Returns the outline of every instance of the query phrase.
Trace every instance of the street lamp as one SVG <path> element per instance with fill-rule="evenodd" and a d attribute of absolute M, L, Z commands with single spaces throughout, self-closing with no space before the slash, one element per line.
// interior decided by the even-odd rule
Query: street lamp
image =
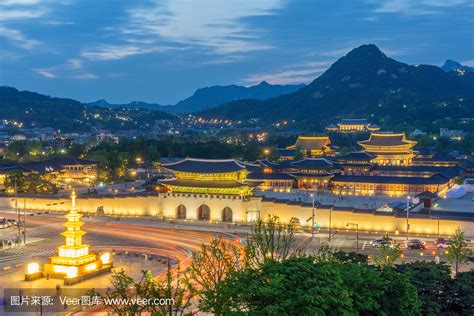
<path fill-rule="evenodd" d="M 312 218 L 311 235 L 311 239 L 314 239 L 315 229 L 314 231 L 315 219 L 315 196 L 313 193 L 309 195 L 312 197 Z"/>
<path fill-rule="evenodd" d="M 334 207 L 332 207 L 334 206 L 330 207 L 329 212 L 329 228 L 328 232 L 329 234 L 328 238 L 329 244 L 330 244 L 332 236 L 332 212 Z"/>
<path fill-rule="evenodd" d="M 269 149 L 264 149 L 265 158 L 268 160 L 269 153 L 270 153 Z"/>
<path fill-rule="evenodd" d="M 353 226 L 357 227 L 356 228 L 356 253 L 360 252 L 359 251 L 359 227 L 358 223 L 348 223 L 347 222 L 346 227 Z"/>
<path fill-rule="evenodd" d="M 409 231 L 410 227 L 409 222 L 409 210 L 410 196 L 407 196 L 407 202 L 406 211 L 407 215 L 406 220 L 406 240 L 408 244 L 409 236 Z"/>

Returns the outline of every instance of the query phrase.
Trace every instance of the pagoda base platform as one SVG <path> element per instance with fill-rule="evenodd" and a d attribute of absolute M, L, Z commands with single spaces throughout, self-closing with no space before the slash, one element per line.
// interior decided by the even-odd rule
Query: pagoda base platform
<path fill-rule="evenodd" d="M 25 281 L 32 281 L 37 280 L 42 278 L 51 279 L 60 279 L 64 280 L 64 285 L 72 285 L 77 284 L 86 280 L 105 273 L 109 273 L 113 267 L 113 263 L 108 264 L 104 264 L 99 268 L 91 271 L 85 272 L 81 274 L 71 278 L 67 278 L 65 274 L 63 273 L 48 272 L 42 271 L 32 274 L 25 274 Z"/>

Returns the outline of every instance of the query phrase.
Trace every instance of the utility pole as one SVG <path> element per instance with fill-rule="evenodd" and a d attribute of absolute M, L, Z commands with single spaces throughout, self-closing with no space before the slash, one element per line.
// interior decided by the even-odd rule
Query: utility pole
<path fill-rule="evenodd" d="M 347 222 L 346 227 L 353 226 L 357 227 L 356 228 L 356 253 L 359 253 L 359 224 L 357 223 L 348 223 Z"/>
<path fill-rule="evenodd" d="M 329 235 L 329 243 L 331 242 L 332 234 L 332 230 L 331 225 L 332 227 L 332 212 L 333 208 L 332 206 L 329 210 L 329 231 L 328 229 Z"/>
<path fill-rule="evenodd" d="M 24 205 L 23 222 L 23 235 L 24 245 L 26 245 L 26 198 L 24 198 Z"/>
<path fill-rule="evenodd" d="M 315 226 L 314 228 L 315 222 L 315 198 L 314 194 L 311 194 L 312 200 L 312 218 L 311 235 L 311 239 L 314 239 L 315 231 Z"/>
<path fill-rule="evenodd" d="M 408 244 L 409 236 L 409 231 L 410 227 L 409 222 L 409 210 L 410 196 L 407 196 L 407 202 L 406 211 L 407 215 L 406 220 L 406 240 Z"/>
<path fill-rule="evenodd" d="M 15 209 L 17 213 L 17 217 L 18 237 L 18 244 L 22 243 L 21 242 L 21 229 L 20 225 L 21 221 L 20 213 L 18 205 L 18 201 L 17 182 L 17 178 L 15 177 L 14 185 L 15 195 Z"/>

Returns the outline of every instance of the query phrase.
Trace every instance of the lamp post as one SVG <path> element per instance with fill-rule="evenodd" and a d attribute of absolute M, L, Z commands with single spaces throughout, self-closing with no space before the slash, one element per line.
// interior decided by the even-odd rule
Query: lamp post
<path fill-rule="evenodd" d="M 314 239 L 315 229 L 314 231 L 315 217 L 315 197 L 313 193 L 310 195 L 312 198 L 312 218 L 311 235 L 311 239 Z"/>
<path fill-rule="evenodd" d="M 17 213 L 17 217 L 18 237 L 18 245 L 22 244 L 21 243 L 21 229 L 20 225 L 21 223 L 20 210 L 18 206 L 18 193 L 17 182 L 17 178 L 15 177 L 14 185 L 15 201 L 15 210 Z"/>
<path fill-rule="evenodd" d="M 347 228 L 349 226 L 355 226 L 356 228 L 356 253 L 360 252 L 359 251 L 359 227 L 358 223 L 348 223 L 346 224 Z"/>
<path fill-rule="evenodd" d="M 329 244 L 330 244 L 332 236 L 332 227 L 331 229 L 332 223 L 332 217 L 333 205 L 329 210 L 329 228 L 328 232 L 329 234 L 328 238 Z"/>
<path fill-rule="evenodd" d="M 409 210 L 410 196 L 407 196 L 407 202 L 406 211 L 407 215 L 406 220 L 406 240 L 408 244 L 409 236 L 409 231 L 410 227 L 409 222 Z"/>
<path fill-rule="evenodd" d="M 270 149 L 264 149 L 265 158 L 268 160 L 270 151 L 268 150 Z"/>

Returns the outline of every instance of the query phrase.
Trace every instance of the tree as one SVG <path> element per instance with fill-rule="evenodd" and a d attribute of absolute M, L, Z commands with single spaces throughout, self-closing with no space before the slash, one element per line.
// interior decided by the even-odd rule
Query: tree
<path fill-rule="evenodd" d="M 234 314 L 243 313 L 253 315 L 403 315 L 418 315 L 420 305 L 415 287 L 411 285 L 407 277 L 389 269 L 379 270 L 366 264 L 344 263 L 329 261 L 321 261 L 314 257 L 294 257 L 281 261 L 268 261 L 258 268 L 252 267 L 232 273 L 222 284 L 219 294 L 227 303 L 224 309 L 225 314 Z"/>
<path fill-rule="evenodd" d="M 474 270 L 471 270 L 467 272 L 462 272 L 458 273 L 454 279 L 449 283 L 444 294 L 447 302 L 447 305 L 445 310 L 446 314 L 451 313 L 456 313 L 459 315 L 472 315 L 472 311 L 474 310 Z"/>
<path fill-rule="evenodd" d="M 90 295 L 97 295 L 109 300 L 117 300 L 128 301 L 130 304 L 111 304 L 106 306 L 113 310 L 114 314 L 121 315 L 139 315 L 143 313 L 149 313 L 153 315 L 184 315 L 186 311 L 190 308 L 190 303 L 194 293 L 192 288 L 189 284 L 185 275 L 182 275 L 182 271 L 179 264 L 174 272 L 169 265 L 164 280 L 154 278 L 150 271 L 143 270 L 141 278 L 137 281 L 126 274 L 124 270 L 114 271 L 111 277 L 111 288 L 107 289 L 104 295 L 93 290 Z M 144 300 L 154 301 L 158 299 L 158 304 L 141 304 L 136 301 L 132 301 L 135 297 Z"/>
<path fill-rule="evenodd" d="M 221 294 L 226 301 L 225 314 L 231 314 L 237 312 L 253 315 L 322 315 L 330 313 L 336 315 L 349 314 L 352 310 L 351 301 L 342 279 L 336 268 L 329 263 L 314 264 L 314 257 L 293 257 L 280 262 L 268 260 L 261 267 L 248 269 L 231 274 L 229 278 L 225 280 L 221 288 Z"/>
<path fill-rule="evenodd" d="M 212 240 L 210 244 L 203 244 L 200 251 L 193 253 L 192 262 L 189 268 L 189 274 L 188 278 L 190 283 L 194 286 L 196 292 L 199 296 L 199 306 L 203 311 L 212 313 L 216 315 L 223 315 L 223 308 L 226 303 L 218 293 L 220 292 L 220 286 L 230 273 L 241 269 L 246 266 L 243 246 L 234 241 L 220 237 Z"/>
<path fill-rule="evenodd" d="M 388 315 L 421 315 L 421 303 L 417 294 L 417 288 L 413 285 L 411 283 L 408 277 L 391 269 L 386 268 L 381 271 L 381 276 L 386 284 L 386 287 L 384 291 L 384 296 L 380 302 L 381 306 L 381 314 Z"/>
<path fill-rule="evenodd" d="M 23 193 L 48 194 L 52 193 L 56 193 L 60 190 L 57 184 L 57 176 L 53 174 L 49 174 L 41 175 L 37 173 L 29 173 L 27 174 L 20 171 L 16 171 L 7 175 L 4 186 L 8 190 L 13 190 L 17 189 L 17 192 Z"/>
<path fill-rule="evenodd" d="M 259 219 L 251 228 L 251 235 L 247 241 L 246 253 L 249 261 L 254 265 L 257 266 L 269 260 L 276 261 L 281 261 L 296 253 L 291 247 L 295 236 L 295 230 L 293 224 L 286 224 L 280 223 L 278 216 L 268 216 L 266 221 Z"/>
<path fill-rule="evenodd" d="M 448 261 L 452 264 L 454 264 L 454 269 L 456 275 L 459 270 L 460 265 L 467 262 L 469 255 L 473 252 L 467 247 L 467 243 L 464 237 L 464 232 L 459 228 L 457 228 L 454 234 L 449 238 L 448 243 L 449 245 L 447 251 L 446 257 Z"/>
<path fill-rule="evenodd" d="M 396 270 L 409 278 L 411 283 L 417 288 L 419 298 L 422 304 L 422 313 L 425 315 L 439 315 L 447 304 L 444 293 L 448 285 L 451 281 L 451 272 L 449 266 L 442 264 L 436 264 L 435 262 L 419 261 L 395 266 Z"/>
<path fill-rule="evenodd" d="M 393 267 L 396 260 L 401 256 L 401 251 L 399 245 L 391 244 L 389 239 L 386 235 L 384 238 L 385 242 L 381 244 L 378 253 L 373 256 L 372 259 L 373 264 L 378 267 L 381 268 Z"/>

